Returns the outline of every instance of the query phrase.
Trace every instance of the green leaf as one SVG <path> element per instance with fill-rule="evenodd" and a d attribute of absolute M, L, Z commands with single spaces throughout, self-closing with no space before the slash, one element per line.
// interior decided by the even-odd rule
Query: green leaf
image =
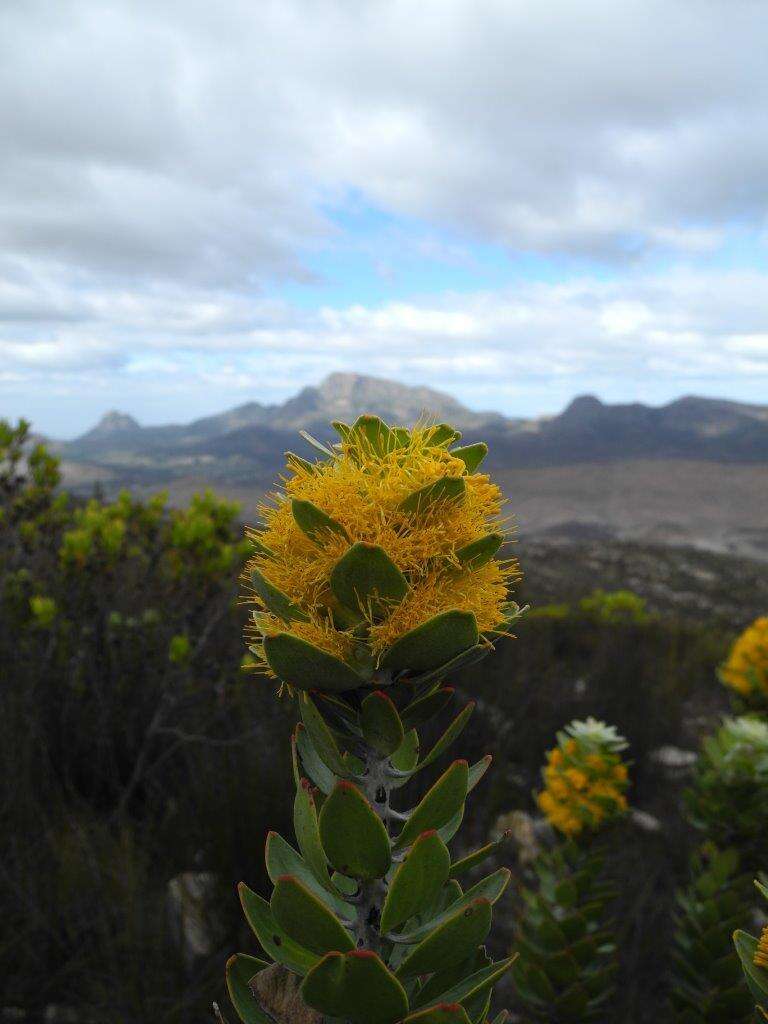
<path fill-rule="evenodd" d="M 409 703 L 401 713 L 401 717 L 405 729 L 417 728 L 434 718 L 443 710 L 452 699 L 455 692 L 452 687 L 441 687 Z"/>
<path fill-rule="evenodd" d="M 399 944 L 411 944 L 418 942 L 435 928 L 452 916 L 468 907 L 477 900 L 486 900 L 493 905 L 500 899 L 509 884 L 511 873 L 507 868 L 500 868 L 477 883 L 465 893 L 460 896 L 432 919 L 425 922 L 409 932 L 390 936 L 392 941 Z"/>
<path fill-rule="evenodd" d="M 285 933 L 275 921 L 268 903 L 255 893 L 242 881 L 237 888 L 246 919 L 265 952 L 277 962 L 282 964 L 299 975 L 303 975 L 319 962 L 319 957 L 298 944 Z"/>
<path fill-rule="evenodd" d="M 309 473 L 315 473 L 315 465 L 292 451 L 286 451 L 285 454 L 288 467 L 296 472 L 297 468 Z"/>
<path fill-rule="evenodd" d="M 334 566 L 330 574 L 330 587 L 336 598 L 348 608 L 364 613 L 384 606 L 390 608 L 402 601 L 408 591 L 408 585 L 404 576 L 381 546 L 360 542 L 353 544 Z"/>
<path fill-rule="evenodd" d="M 327 905 L 291 874 L 278 877 L 270 902 L 270 906 L 274 919 L 287 935 L 314 953 L 322 955 L 333 950 L 345 952 L 354 948 L 354 940 Z"/>
<path fill-rule="evenodd" d="M 510 968 L 516 959 L 517 955 L 480 969 L 443 992 L 439 997 L 440 1001 L 448 1003 L 457 1003 L 464 1005 L 473 998 L 493 987 L 496 983 Z M 418 991 L 412 999 L 412 1008 L 417 1010 L 421 1005 Z"/>
<path fill-rule="evenodd" d="M 428 791 L 411 814 L 402 831 L 393 845 L 393 850 L 399 850 L 413 843 L 422 832 L 445 825 L 461 808 L 466 797 L 468 776 L 468 763 L 464 760 L 458 760 L 453 762 Z"/>
<path fill-rule="evenodd" d="M 434 425 L 429 432 L 427 442 L 429 446 L 438 447 L 444 447 L 461 439 L 461 433 L 449 424 L 442 423 Z"/>
<path fill-rule="evenodd" d="M 336 453 L 330 449 L 304 430 L 299 430 L 299 434 L 304 440 L 318 451 L 327 457 L 336 458 Z"/>
<path fill-rule="evenodd" d="M 274 559 L 275 555 L 273 551 L 268 547 L 254 534 L 250 534 L 247 538 L 256 554 L 260 554 L 272 559 Z"/>
<path fill-rule="evenodd" d="M 320 815 L 320 832 L 325 853 L 332 866 L 346 876 L 367 880 L 384 877 L 391 864 L 390 841 L 383 823 L 360 790 L 351 783 L 340 780 L 324 803 Z"/>
<path fill-rule="evenodd" d="M 474 851 L 451 865 L 449 876 L 451 878 L 456 878 L 473 868 L 498 851 L 503 844 L 507 841 L 511 834 L 511 830 L 507 830 L 498 841 L 490 843 L 479 849 Z"/>
<path fill-rule="evenodd" d="M 423 515 L 434 508 L 462 500 L 466 492 L 466 485 L 463 477 L 454 477 L 446 476 L 417 490 L 401 501 L 398 507 L 401 512 L 410 515 Z"/>
<path fill-rule="evenodd" d="M 427 755 L 413 768 L 412 774 L 430 765 L 447 750 L 464 729 L 475 708 L 475 702 L 471 701 L 450 724 Z"/>
<path fill-rule="evenodd" d="M 227 988 L 231 1002 L 243 1024 L 273 1024 L 272 1018 L 264 1012 L 249 986 L 249 982 L 262 970 L 270 966 L 268 962 L 246 954 L 234 954 L 227 962 L 225 971 Z"/>
<path fill-rule="evenodd" d="M 444 665 L 478 643 L 479 634 L 476 619 L 472 613 L 455 610 L 450 610 L 439 614 L 407 633 L 392 645 L 382 658 L 381 667 L 397 671 L 406 669 L 413 672 L 425 672 Z"/>
<path fill-rule="evenodd" d="M 379 417 L 374 415 L 365 414 L 358 417 L 352 428 L 353 433 L 366 443 L 374 454 L 381 456 L 400 447 L 400 442 L 395 432 Z"/>
<path fill-rule="evenodd" d="M 268 876 L 274 885 L 281 876 L 288 875 L 294 876 L 323 901 L 327 902 L 336 914 L 344 921 L 354 917 L 354 909 L 339 896 L 321 884 L 300 855 L 277 833 L 271 830 L 268 834 L 265 846 L 265 860 Z M 331 887 L 336 888 L 335 884 L 331 879 Z"/>
<path fill-rule="evenodd" d="M 300 713 L 304 725 L 310 737 L 314 748 L 322 762 L 337 776 L 345 777 L 349 774 L 348 770 L 336 741 L 331 731 L 310 695 L 304 692 L 299 701 Z"/>
<path fill-rule="evenodd" d="M 260 597 L 266 608 L 285 623 L 296 621 L 309 622 L 309 617 L 299 607 L 277 588 L 272 585 L 257 569 L 251 568 L 251 584 L 256 594 Z"/>
<path fill-rule="evenodd" d="M 444 825 L 438 829 L 438 834 L 444 843 L 449 844 L 459 830 L 463 820 L 465 805 L 462 805 L 457 813 Z"/>
<path fill-rule="evenodd" d="M 396 971 L 397 976 L 403 979 L 458 965 L 470 955 L 486 938 L 490 930 L 492 918 L 492 909 L 489 900 L 480 898 L 454 913 L 437 926 L 409 952 Z"/>
<path fill-rule="evenodd" d="M 438 1006 L 428 1008 L 406 1017 L 402 1024 L 470 1024 L 470 1021 L 463 1007 L 458 1004 L 451 1004 L 443 1003 Z"/>
<path fill-rule="evenodd" d="M 449 661 L 427 672 L 411 678 L 410 682 L 419 689 L 458 670 L 473 664 L 487 656 L 494 649 L 490 643 L 478 643 L 458 655 Z"/>
<path fill-rule="evenodd" d="M 758 946 L 757 940 L 752 936 L 741 930 L 736 930 L 733 935 L 733 942 L 749 987 L 754 997 L 764 1005 L 768 1002 L 768 971 L 754 964 L 754 956 Z"/>
<path fill-rule="evenodd" d="M 437 896 L 447 880 L 450 867 L 450 855 L 446 846 L 434 829 L 420 835 L 405 858 L 398 867 L 389 886 L 381 914 L 380 929 L 382 934 L 391 931 L 428 906 Z"/>
<path fill-rule="evenodd" d="M 405 735 L 402 744 L 392 756 L 390 762 L 394 768 L 402 772 L 410 772 L 418 761 L 419 751 L 419 738 L 415 729 L 410 729 Z"/>
<path fill-rule="evenodd" d="M 379 690 L 371 693 L 362 701 L 360 719 L 363 735 L 370 746 L 383 756 L 389 756 L 399 749 L 404 739 L 404 727 L 397 710 L 391 699 L 385 692 Z"/>
<path fill-rule="evenodd" d="M 468 777 L 467 793 L 471 792 L 482 779 L 486 773 L 491 764 L 493 759 L 492 755 L 489 754 L 484 756 L 481 760 L 470 767 Z"/>
<path fill-rule="evenodd" d="M 473 571 L 477 570 L 492 560 L 505 540 L 504 535 L 500 533 L 493 533 L 471 542 L 455 551 L 455 555 L 464 568 Z"/>
<path fill-rule="evenodd" d="M 312 873 L 320 884 L 327 889 L 330 885 L 325 854 L 321 843 L 316 808 L 310 785 L 306 779 L 302 779 L 296 790 L 294 805 L 294 829 L 299 847 L 304 860 Z"/>
<path fill-rule="evenodd" d="M 479 467 L 484 460 L 488 453 L 488 446 L 483 441 L 451 450 L 451 455 L 460 459 L 465 463 L 466 469 L 468 474 L 473 474 Z"/>
<path fill-rule="evenodd" d="M 321 760 L 303 723 L 298 723 L 295 731 L 296 743 L 303 768 L 315 786 L 319 788 L 323 794 L 328 795 L 335 784 L 336 776 Z"/>
<path fill-rule="evenodd" d="M 316 544 L 321 545 L 328 539 L 329 535 L 338 535 L 349 541 L 349 535 L 344 527 L 314 504 L 308 500 L 293 498 L 291 502 L 291 510 L 296 524 L 307 537 Z"/>
<path fill-rule="evenodd" d="M 340 659 L 322 650 L 310 643 L 289 633 L 282 632 L 264 638 L 263 645 L 266 660 L 278 678 L 299 689 L 305 690 L 316 689 L 321 690 L 342 691 L 354 689 L 364 684 L 364 680 L 353 669 Z"/>
<path fill-rule="evenodd" d="M 307 1005 L 328 1016 L 350 1020 L 356 1024 L 391 1024 L 402 1019 L 408 1013 L 408 999 L 402 986 L 377 955 L 370 951 L 357 950 L 345 954 L 334 952 L 330 953 L 308 973 L 302 985 L 302 997 Z"/>

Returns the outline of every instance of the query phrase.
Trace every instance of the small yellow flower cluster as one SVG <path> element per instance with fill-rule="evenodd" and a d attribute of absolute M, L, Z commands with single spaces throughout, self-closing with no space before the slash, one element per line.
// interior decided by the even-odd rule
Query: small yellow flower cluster
<path fill-rule="evenodd" d="M 753 959 L 754 965 L 768 970 L 768 924 L 763 929 L 756 948 Z"/>
<path fill-rule="evenodd" d="M 720 671 L 720 677 L 723 683 L 744 696 L 757 695 L 768 696 L 768 615 L 757 619 L 739 636 L 732 646 L 727 659 Z"/>
<path fill-rule="evenodd" d="M 345 661 L 354 662 L 364 648 L 375 661 L 402 636 L 443 611 L 455 609 L 474 614 L 480 634 L 493 630 L 504 620 L 509 584 L 520 576 L 516 561 L 491 558 L 468 571 L 457 560 L 456 552 L 489 533 L 507 533 L 501 490 L 485 474 L 468 471 L 467 464 L 449 450 L 441 427 L 419 426 L 410 431 L 400 430 L 401 443 L 387 449 L 364 443 L 364 438 L 353 433 L 334 448 L 331 458 L 310 464 L 290 454 L 282 489 L 259 508 L 263 527 L 249 532 L 257 550 L 244 575 L 246 585 L 254 569 L 299 610 L 289 627 L 258 593 L 247 599 L 256 607 L 258 620 L 249 630 L 258 643 L 259 636 L 276 634 L 289 628 L 293 635 Z M 403 599 L 362 609 L 363 621 L 346 622 L 328 585 L 338 560 L 357 542 L 380 547 L 406 580 L 407 590 Z M 447 478 L 464 482 L 463 500 L 441 501 L 415 515 L 404 510 L 403 503 L 410 495 Z M 310 503 L 336 524 L 320 538 L 308 537 L 298 524 L 292 509 L 294 501 Z"/>
<path fill-rule="evenodd" d="M 602 741 L 599 733 L 578 729 L 587 723 L 573 722 L 565 732 L 558 734 L 558 745 L 547 753 L 547 763 L 542 772 L 545 788 L 537 796 L 538 805 L 552 826 L 571 838 L 586 828 L 594 829 L 626 812 L 627 808 L 626 790 L 628 786 L 628 767 L 622 762 L 619 750 L 626 745 L 612 730 L 606 730 L 611 740 Z"/>

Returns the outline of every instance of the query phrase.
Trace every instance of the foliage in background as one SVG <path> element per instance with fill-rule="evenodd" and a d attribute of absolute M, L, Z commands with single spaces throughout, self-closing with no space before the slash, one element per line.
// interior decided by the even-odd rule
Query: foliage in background
<path fill-rule="evenodd" d="M 626 813 L 627 767 L 620 754 L 628 745 L 615 728 L 593 719 L 572 722 L 557 734 L 558 745 L 547 753 L 547 764 L 542 771 L 545 785 L 537 800 L 550 823 L 565 839 L 539 854 L 534 863 L 536 884 L 523 887 L 514 944 L 521 956 L 511 969 L 521 999 L 531 1018 L 551 1024 L 583 1024 L 604 1020 L 617 968 L 615 936 L 608 912 L 609 901 L 616 895 L 604 876 L 605 851 L 597 835 L 600 828 L 618 820 Z"/>
<path fill-rule="evenodd" d="M 675 919 L 674 978 L 671 995 L 674 1020 L 679 1024 L 746 1024 L 753 1019 L 752 1011 L 754 1003 L 743 981 L 740 965 L 731 942 L 732 931 L 747 916 L 753 900 L 753 888 L 750 874 L 743 871 L 737 849 L 721 851 L 707 842 L 693 859 L 691 883 L 678 894 Z"/>

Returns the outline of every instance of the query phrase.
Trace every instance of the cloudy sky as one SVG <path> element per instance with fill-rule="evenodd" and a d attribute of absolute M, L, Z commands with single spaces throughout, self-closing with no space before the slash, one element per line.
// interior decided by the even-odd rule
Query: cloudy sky
<path fill-rule="evenodd" d="M 341 0 L 7 0 L 0 11 L 0 416 L 29 416 L 37 428 L 57 436 L 77 435 L 108 408 L 124 409 L 147 423 L 186 420 L 250 400 L 278 401 L 336 369 L 361 372 L 447 389 L 470 405 L 518 415 L 556 411 L 576 393 L 592 391 L 606 400 L 660 403 L 687 392 L 768 403 L 768 3 L 754 0 Z"/>

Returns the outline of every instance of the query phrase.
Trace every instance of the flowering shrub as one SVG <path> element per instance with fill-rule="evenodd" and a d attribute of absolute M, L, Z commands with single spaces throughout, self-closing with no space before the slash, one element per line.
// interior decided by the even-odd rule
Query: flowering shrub
<path fill-rule="evenodd" d="M 547 753 L 547 764 L 542 771 L 545 787 L 537 796 L 538 804 L 552 826 L 571 838 L 586 829 L 595 829 L 626 812 L 627 808 L 626 790 L 628 786 L 627 766 L 623 763 L 620 755 L 627 745 L 625 740 L 617 734 L 615 728 L 592 718 L 585 721 L 574 721 L 558 734 L 558 745 Z"/>

